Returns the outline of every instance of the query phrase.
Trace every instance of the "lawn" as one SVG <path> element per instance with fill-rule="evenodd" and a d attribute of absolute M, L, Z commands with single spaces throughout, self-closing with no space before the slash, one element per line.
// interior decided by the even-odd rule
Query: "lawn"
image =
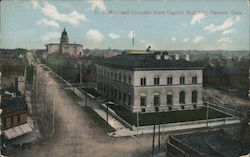
<path fill-rule="evenodd" d="M 83 110 L 95 123 L 106 132 L 108 132 L 108 133 L 116 131 L 113 127 L 108 124 L 107 126 L 107 122 L 98 115 L 92 108 L 88 107 L 83 107 Z"/>
<path fill-rule="evenodd" d="M 69 89 L 64 90 L 66 91 L 67 95 L 71 97 L 73 101 L 74 100 L 76 102 L 83 100 L 71 90 Z"/>
<path fill-rule="evenodd" d="M 190 110 L 175 111 L 167 112 L 147 113 L 139 113 L 139 125 L 142 126 L 157 124 L 163 124 L 181 122 L 194 121 L 201 120 L 205 120 L 206 118 L 207 109 L 204 107 L 200 109 Z M 136 121 L 137 116 L 136 113 L 133 113 L 122 107 L 114 105 L 109 105 L 109 107 L 113 109 L 117 114 L 125 120 L 132 125 L 133 125 L 137 126 L 137 119 Z M 222 113 L 212 109 L 209 109 L 209 119 L 220 118 L 226 117 L 230 117 L 229 115 Z"/>
<path fill-rule="evenodd" d="M 100 96 L 102 96 L 98 93 L 97 92 L 94 88 L 80 88 L 80 90 L 86 91 L 88 93 L 96 97 Z"/>

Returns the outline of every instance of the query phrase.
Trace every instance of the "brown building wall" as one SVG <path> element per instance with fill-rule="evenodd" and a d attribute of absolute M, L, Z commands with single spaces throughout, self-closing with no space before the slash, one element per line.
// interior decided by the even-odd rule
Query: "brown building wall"
<path fill-rule="evenodd" d="M 3 130 L 5 130 L 9 128 L 17 126 L 22 124 L 27 123 L 27 112 L 23 112 L 23 113 L 14 114 L 7 116 L 3 117 L 2 122 L 3 126 Z"/>

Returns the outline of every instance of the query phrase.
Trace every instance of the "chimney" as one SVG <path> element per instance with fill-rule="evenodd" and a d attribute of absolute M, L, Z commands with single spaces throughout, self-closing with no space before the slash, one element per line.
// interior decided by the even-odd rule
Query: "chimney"
<path fill-rule="evenodd" d="M 179 60 L 179 54 L 175 54 L 175 60 Z"/>
<path fill-rule="evenodd" d="M 159 51 L 155 51 L 157 52 L 154 52 L 155 59 L 157 60 L 161 60 L 161 52 Z"/>
<path fill-rule="evenodd" d="M 190 61 L 190 55 L 188 54 L 185 55 L 185 60 L 188 61 Z"/>
<path fill-rule="evenodd" d="M 169 60 L 170 59 L 167 51 L 164 51 L 162 55 L 163 55 L 164 60 Z"/>

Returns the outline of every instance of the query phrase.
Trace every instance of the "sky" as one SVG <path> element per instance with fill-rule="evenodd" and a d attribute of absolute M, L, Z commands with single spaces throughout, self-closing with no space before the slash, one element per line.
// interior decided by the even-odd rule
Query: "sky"
<path fill-rule="evenodd" d="M 119 0 L 94 0 L 90 1 L 84 0 L 2 0 L 0 3 L 1 10 L 0 37 L 0 48 L 15 48 L 38 49 L 44 49 L 46 43 L 59 43 L 61 33 L 65 27 L 68 34 L 70 43 L 77 43 L 81 44 L 86 48 L 93 49 L 97 48 L 102 49 L 145 49 L 150 45 L 152 49 L 165 50 L 249 50 L 249 5 L 247 0 L 209 0 L 155 0 L 129 0 L 125 1 Z M 132 43 L 134 37 L 134 47 Z"/>

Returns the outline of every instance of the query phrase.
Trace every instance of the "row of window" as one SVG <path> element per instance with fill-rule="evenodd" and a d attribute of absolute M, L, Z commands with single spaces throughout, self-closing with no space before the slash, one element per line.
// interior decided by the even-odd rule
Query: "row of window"
<path fill-rule="evenodd" d="M 131 105 L 132 101 L 131 96 L 131 94 L 125 91 L 121 92 L 123 91 L 116 89 L 118 88 L 111 88 L 108 86 L 107 85 L 98 83 L 98 90 L 102 91 L 107 97 L 109 97 L 115 101 L 115 100 L 120 101 L 121 101 L 125 104 Z"/>
<path fill-rule="evenodd" d="M 131 84 L 131 75 L 123 74 L 111 71 L 111 72 L 107 70 L 104 70 L 98 69 L 98 73 L 100 76 L 107 77 L 107 78 L 122 82 L 126 83 Z"/>
<path fill-rule="evenodd" d="M 6 118 L 4 118 L 3 122 L 3 126 L 4 128 L 13 126 L 14 124 L 14 117 L 16 122 L 18 125 L 21 121 L 20 115 L 15 115 L 17 116 L 13 116 Z M 11 121 L 10 122 L 9 126 L 7 126 L 7 121 Z"/>
<path fill-rule="evenodd" d="M 141 86 L 146 86 L 147 84 L 146 77 L 142 77 L 140 81 Z M 172 85 L 173 83 L 173 78 L 174 77 L 170 76 L 168 77 L 167 78 L 167 85 Z M 157 77 L 154 77 L 154 85 L 159 85 L 160 83 L 160 79 L 157 75 Z M 185 84 L 185 76 L 182 76 L 178 79 L 180 79 L 180 84 Z M 193 76 L 192 79 L 192 84 L 197 84 L 197 76 Z"/>
<path fill-rule="evenodd" d="M 154 92 L 154 97 L 153 102 L 154 106 L 160 106 L 160 93 L 156 92 L 155 94 Z M 183 91 L 182 90 L 179 94 L 179 103 L 181 104 L 185 104 L 186 102 L 185 103 L 186 97 L 186 93 Z M 141 93 L 140 98 L 140 105 L 143 106 L 141 107 L 146 106 L 147 102 L 146 103 L 147 98 L 145 93 Z M 173 105 L 173 97 L 172 93 L 168 93 L 166 97 L 167 103 L 166 105 Z M 197 102 L 197 91 L 192 91 L 192 95 L 191 98 L 192 96 L 191 100 L 192 98 L 192 103 L 196 104 Z"/>

